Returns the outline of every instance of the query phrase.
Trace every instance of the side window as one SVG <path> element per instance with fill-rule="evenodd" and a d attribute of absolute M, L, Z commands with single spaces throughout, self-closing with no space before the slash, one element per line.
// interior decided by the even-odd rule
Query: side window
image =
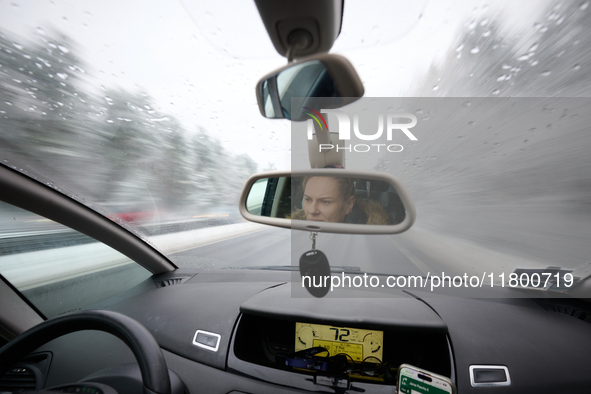
<path fill-rule="evenodd" d="M 0 274 L 17 289 L 48 318 L 68 311 L 90 307 L 122 292 L 136 285 L 150 276 L 150 272 L 113 249 L 83 234 L 45 218 L 0 201 Z"/>

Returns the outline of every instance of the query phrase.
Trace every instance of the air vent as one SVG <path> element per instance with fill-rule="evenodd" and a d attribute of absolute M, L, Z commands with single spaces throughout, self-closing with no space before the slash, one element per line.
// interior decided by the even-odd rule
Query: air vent
<path fill-rule="evenodd" d="M 581 320 L 591 323 L 591 314 L 587 311 L 575 308 L 568 307 L 562 306 L 554 306 L 552 309 L 553 311 L 569 315 Z"/>
<path fill-rule="evenodd" d="M 13 392 L 17 393 L 23 391 L 31 391 L 40 390 L 45 383 L 45 378 L 49 365 L 51 357 L 51 353 L 45 352 L 29 356 L 22 361 L 11 368 L 7 373 L 0 377 L 0 393 L 7 392 L 11 393 Z"/>
<path fill-rule="evenodd" d="M 174 272 L 174 273 L 167 272 L 167 273 L 156 275 L 154 275 L 152 279 L 154 284 L 159 288 L 182 284 L 186 282 L 194 276 L 194 274 L 187 274 Z"/>
<path fill-rule="evenodd" d="M 5 375 L 0 378 L 0 392 L 15 392 L 33 390 L 31 391 L 37 390 L 37 378 L 36 373 L 38 370 L 31 366 L 24 364 L 18 364 L 18 365 L 10 369 Z"/>
<path fill-rule="evenodd" d="M 591 323 L 591 308 L 589 304 L 583 301 L 571 299 L 534 299 L 534 301 L 548 311 L 557 312 L 571 316 L 588 323 Z"/>
<path fill-rule="evenodd" d="M 160 286 L 163 287 L 170 286 L 174 285 L 181 284 L 185 278 L 172 278 L 170 279 L 164 280 L 160 282 Z"/>

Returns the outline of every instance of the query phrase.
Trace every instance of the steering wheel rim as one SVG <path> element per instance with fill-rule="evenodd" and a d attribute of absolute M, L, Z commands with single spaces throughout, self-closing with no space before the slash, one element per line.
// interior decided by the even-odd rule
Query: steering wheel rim
<path fill-rule="evenodd" d="M 35 326 L 0 348 L 0 376 L 21 359 L 47 342 L 70 333 L 83 330 L 97 330 L 109 333 L 119 338 L 128 346 L 135 356 L 141 372 L 145 394 L 171 394 L 171 385 L 167 367 L 161 349 L 152 335 L 145 327 L 135 320 L 117 312 L 102 310 L 83 310 L 70 313 L 53 318 Z"/>

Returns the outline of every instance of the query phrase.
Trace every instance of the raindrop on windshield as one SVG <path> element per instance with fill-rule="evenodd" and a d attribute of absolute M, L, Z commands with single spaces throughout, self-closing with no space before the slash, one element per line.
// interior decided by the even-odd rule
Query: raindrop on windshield
<path fill-rule="evenodd" d="M 549 76 L 551 73 L 552 72 L 547 70 L 543 72 L 540 74 L 543 76 Z"/>
<path fill-rule="evenodd" d="M 162 122 L 168 120 L 169 120 L 169 118 L 165 116 L 164 116 L 160 118 L 157 118 L 147 119 L 152 122 Z"/>
<path fill-rule="evenodd" d="M 46 67 L 51 67 L 51 64 L 46 60 L 42 58 L 38 57 L 36 58 L 43 63 Z"/>
<path fill-rule="evenodd" d="M 552 12 L 548 17 L 547 19 L 550 20 L 557 20 L 559 19 L 561 15 L 557 12 Z M 555 9 L 557 8 L 559 7 L 555 7 Z"/>
<path fill-rule="evenodd" d="M 492 93 L 492 95 L 499 95 L 500 91 L 499 89 L 495 89 Z"/>
<path fill-rule="evenodd" d="M 479 47 L 475 47 L 471 49 L 470 53 L 472 54 L 476 54 L 480 52 L 480 48 Z"/>

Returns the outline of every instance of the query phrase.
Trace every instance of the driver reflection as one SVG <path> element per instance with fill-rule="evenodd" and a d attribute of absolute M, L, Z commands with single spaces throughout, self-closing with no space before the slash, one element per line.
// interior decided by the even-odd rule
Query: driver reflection
<path fill-rule="evenodd" d="M 302 182 L 303 196 L 302 204 L 303 208 L 294 213 L 291 218 L 303 220 L 342 223 L 372 224 L 379 225 L 386 225 L 390 222 L 388 215 L 379 202 L 371 201 L 356 201 L 355 194 L 355 187 L 353 179 L 344 177 L 315 176 L 304 178 Z"/>
<path fill-rule="evenodd" d="M 303 200 L 303 207 L 306 219 L 310 221 L 339 222 L 344 222 L 346 217 L 351 211 L 355 203 L 354 189 L 354 185 L 352 180 L 348 178 L 322 177 L 313 177 L 309 178 L 305 178 L 303 182 L 304 193 Z"/>

